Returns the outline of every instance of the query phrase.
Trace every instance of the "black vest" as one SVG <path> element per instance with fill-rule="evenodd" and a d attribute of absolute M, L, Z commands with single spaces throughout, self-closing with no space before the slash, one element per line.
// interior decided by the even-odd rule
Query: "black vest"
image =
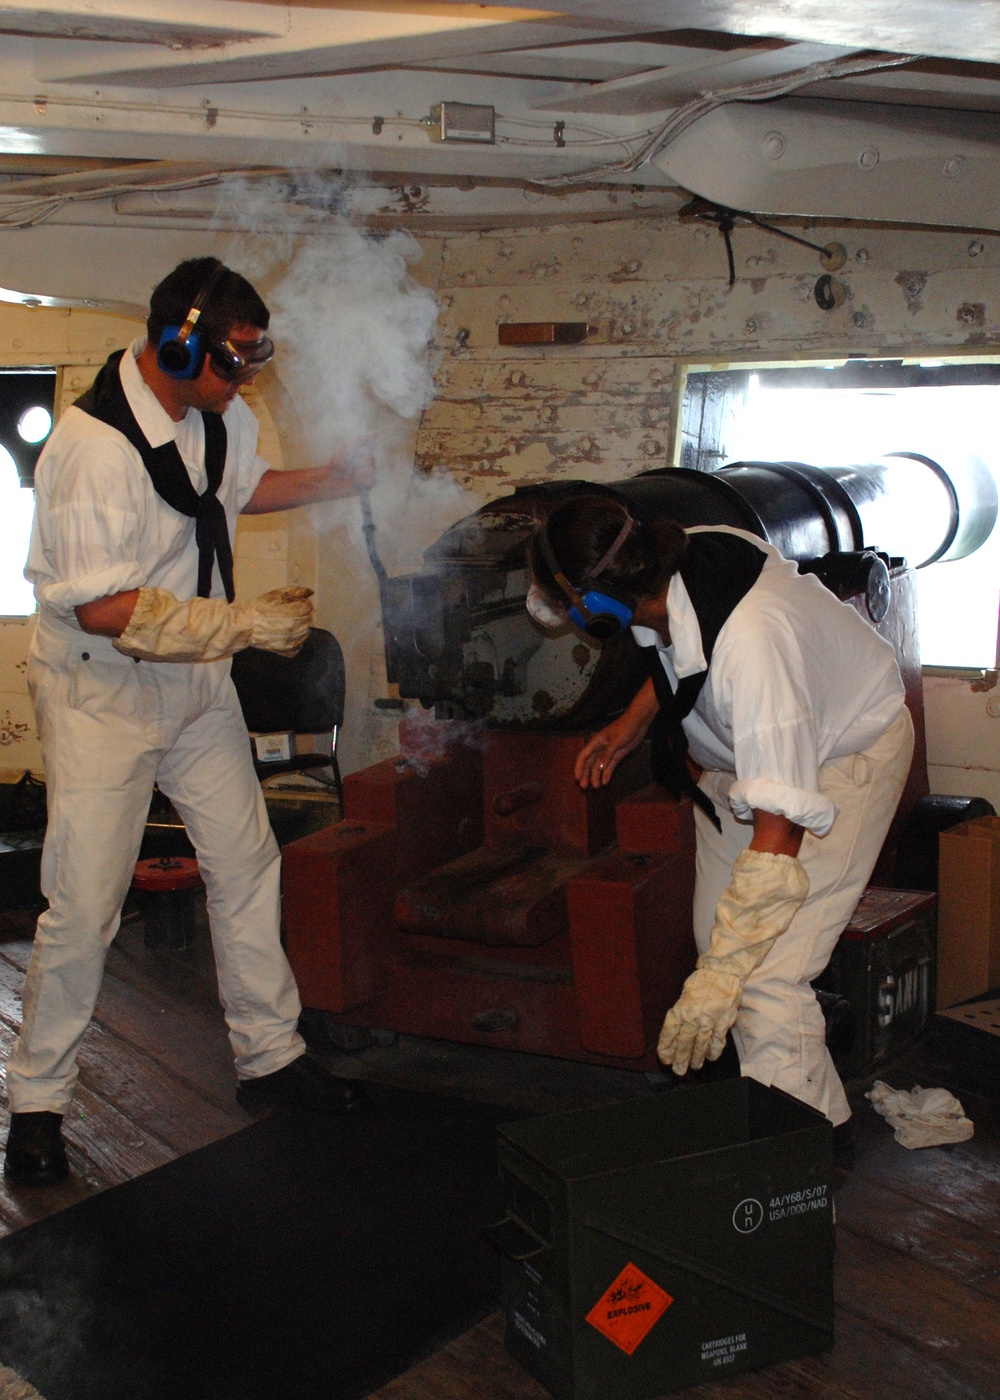
<path fill-rule="evenodd" d="M 121 383 L 119 367 L 124 351 L 119 350 L 112 354 L 99 372 L 91 388 L 75 401 L 75 406 L 121 432 L 140 455 L 157 494 L 175 510 L 196 520 L 195 535 L 199 555 L 197 595 L 203 597 L 210 596 L 213 565 L 217 559 L 228 602 L 234 599 L 233 557 L 225 511 L 216 494 L 224 473 L 227 449 L 227 434 L 222 415 L 204 412 L 206 491 L 198 496 L 174 440 L 153 449 L 140 428 Z"/>
<path fill-rule="evenodd" d="M 687 741 L 681 722 L 692 710 L 708 676 L 715 644 L 727 618 L 760 576 L 766 556 L 757 546 L 739 537 L 722 532 L 706 531 L 688 535 L 688 548 L 678 571 L 690 598 L 700 629 L 706 669 L 681 679 L 673 692 L 655 646 L 644 649 L 660 708 L 650 729 L 652 774 L 677 800 L 688 794 L 718 828 L 722 829 L 711 801 L 697 785 L 687 764 Z"/>

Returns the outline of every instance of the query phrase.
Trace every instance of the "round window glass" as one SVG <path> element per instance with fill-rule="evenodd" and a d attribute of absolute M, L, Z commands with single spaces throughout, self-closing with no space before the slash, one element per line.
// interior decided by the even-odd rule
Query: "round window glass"
<path fill-rule="evenodd" d="M 17 424 L 19 436 L 27 443 L 34 444 L 42 442 L 48 435 L 51 429 L 52 421 L 51 413 L 45 407 L 36 405 L 25 410 L 20 417 Z"/>

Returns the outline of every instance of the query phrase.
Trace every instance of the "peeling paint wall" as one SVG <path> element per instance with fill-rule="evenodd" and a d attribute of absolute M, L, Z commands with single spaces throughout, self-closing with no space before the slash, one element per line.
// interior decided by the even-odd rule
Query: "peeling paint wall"
<path fill-rule="evenodd" d="M 417 444 L 417 470 L 444 468 L 486 500 L 516 483 L 552 477 L 608 479 L 672 462 L 681 363 L 718 364 L 850 355 L 901 356 L 940 352 L 986 354 L 1000 349 L 1000 244 L 996 239 L 858 227 L 807 229 L 802 236 L 821 246 L 838 240 L 847 252 L 846 266 L 835 274 L 846 290 L 845 303 L 830 312 L 819 309 L 813 290 L 822 270 L 818 253 L 756 227 L 738 227 L 732 235 L 737 279 L 731 288 L 723 239 L 715 228 L 662 220 L 530 231 L 465 234 L 445 240 L 440 292 L 443 356 L 437 401 L 426 411 Z M 597 329 L 582 345 L 498 346 L 500 322 L 588 322 Z"/>
<path fill-rule="evenodd" d="M 0 778 L 4 779 L 19 775 L 27 769 L 39 774 L 42 769 L 40 749 L 33 710 L 25 683 L 28 647 L 34 624 L 30 619 L 18 620 L 2 619 L 0 623 Z"/>

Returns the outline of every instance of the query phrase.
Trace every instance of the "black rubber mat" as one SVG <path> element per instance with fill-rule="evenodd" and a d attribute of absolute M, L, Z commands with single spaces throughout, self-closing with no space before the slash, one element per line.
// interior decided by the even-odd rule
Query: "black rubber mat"
<path fill-rule="evenodd" d="M 283 1113 L 0 1240 L 0 1360 L 18 1370 L 50 1400 L 333 1400 L 361 1398 L 498 1304 L 500 1265 L 479 1232 L 501 1212 L 496 1177 L 495 1127 L 510 1111 L 373 1085 L 366 1108 L 333 1119 Z"/>

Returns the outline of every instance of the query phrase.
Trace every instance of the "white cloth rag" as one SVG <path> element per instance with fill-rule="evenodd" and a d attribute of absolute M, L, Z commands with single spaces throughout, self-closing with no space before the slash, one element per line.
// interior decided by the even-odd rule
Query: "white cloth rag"
<path fill-rule="evenodd" d="M 895 1132 L 895 1138 L 903 1146 L 910 1149 L 966 1141 L 973 1136 L 974 1124 L 965 1116 L 962 1104 L 945 1089 L 924 1089 L 917 1085 L 912 1091 L 895 1090 L 881 1081 L 875 1081 L 872 1090 L 865 1095 L 879 1114 L 885 1117 Z"/>

